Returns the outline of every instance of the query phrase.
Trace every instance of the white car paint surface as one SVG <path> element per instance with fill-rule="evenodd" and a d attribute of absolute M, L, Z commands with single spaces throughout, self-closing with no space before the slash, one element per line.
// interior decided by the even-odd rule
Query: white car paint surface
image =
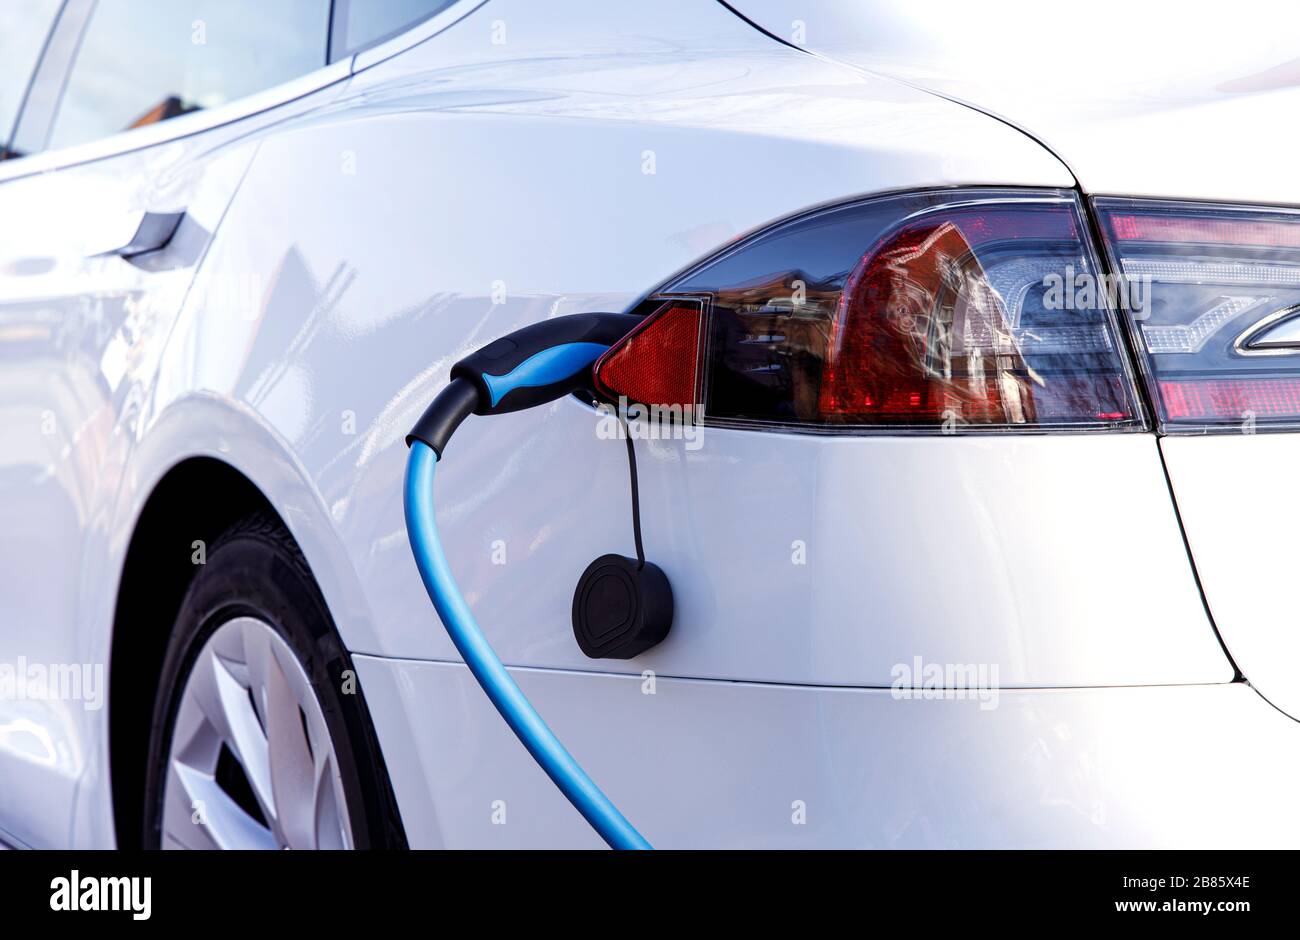
<path fill-rule="evenodd" d="M 1242 0 L 1228 7 L 1210 2 L 1171 4 L 1097 0 L 1085 10 L 1024 0 L 1007 0 L 993 9 L 956 0 L 939 0 L 924 4 L 844 3 L 833 0 L 736 0 L 733 5 L 773 34 L 822 56 L 951 97 L 1023 128 L 1066 162 L 1086 192 L 1300 205 L 1300 186 L 1290 158 L 1289 128 L 1279 119 L 1300 107 L 1300 62 L 1292 40 L 1300 15 L 1295 6 L 1262 0 Z"/>
<path fill-rule="evenodd" d="M 461 357 L 515 328 L 566 313 L 622 310 L 693 261 L 746 233 L 811 206 L 901 190 L 990 185 L 1300 203 L 1286 148 L 1248 146 L 1251 173 L 1228 172 L 1230 137 L 1294 93 L 1263 88 L 1126 108 L 1105 97 L 1073 115 L 1057 87 L 1080 87 L 1089 56 L 1048 55 L 1022 34 L 988 50 L 989 73 L 963 72 L 910 12 L 745 0 L 735 4 L 780 43 L 719 2 L 611 3 L 466 0 L 391 42 L 332 67 L 281 102 L 188 116 L 96 144 L 0 164 L 0 219 L 24 219 L 0 237 L 0 661 L 103 663 L 110 657 L 120 576 L 137 520 L 160 481 L 187 457 L 219 458 L 265 493 L 301 547 L 361 676 L 409 842 L 416 847 L 596 847 L 600 841 L 547 781 L 474 683 L 432 609 L 412 560 L 401 513 L 406 434 Z M 831 437 L 706 428 L 702 440 L 637 443 L 646 552 L 671 577 L 677 612 L 669 640 L 629 662 L 585 659 L 569 627 L 573 585 L 593 557 L 632 550 L 625 445 L 598 436 L 596 412 L 571 397 L 541 409 L 464 425 L 438 472 L 438 523 L 457 578 L 493 646 L 573 753 L 654 845 L 668 847 L 1099 847 L 1294 844 L 1300 825 L 1290 792 L 1300 748 L 1299 705 L 1285 675 L 1297 647 L 1268 641 L 1289 578 L 1272 530 L 1289 510 L 1240 519 L 1221 492 L 1263 457 L 1281 473 L 1300 462 L 1295 435 L 1255 442 L 1158 439 L 1153 433 Z M 0 698 L 0 840 L 39 848 L 115 843 L 108 709 Z M 997 702 L 897 700 L 889 691 L 898 663 L 997 664 Z M 188 213 L 175 242 L 144 265 L 100 254 L 141 211 Z M 1192 160 L 1179 158 L 1203 115 L 1219 120 Z M 1113 135 L 1140 127 L 1160 144 L 1116 151 Z M 972 50 L 976 12 L 952 7 Z M 510 826 L 491 825 L 493 800 L 509 804 Z M 951 76 L 987 79 L 988 97 Z M 1038 64 L 1013 68 L 1015 49 Z"/>

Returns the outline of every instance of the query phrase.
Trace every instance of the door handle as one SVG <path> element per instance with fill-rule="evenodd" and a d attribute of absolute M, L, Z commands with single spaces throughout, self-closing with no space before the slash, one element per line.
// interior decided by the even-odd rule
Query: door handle
<path fill-rule="evenodd" d="M 168 213 L 142 212 L 134 234 L 126 244 L 104 254 L 114 254 L 125 259 L 130 259 L 140 255 L 161 250 L 170 243 L 186 214 L 183 210 L 178 212 Z"/>

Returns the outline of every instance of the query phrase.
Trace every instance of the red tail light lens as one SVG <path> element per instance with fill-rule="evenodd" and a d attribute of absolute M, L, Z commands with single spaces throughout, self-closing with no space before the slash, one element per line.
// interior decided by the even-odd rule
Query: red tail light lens
<path fill-rule="evenodd" d="M 702 328 L 702 310 L 699 303 L 680 302 L 664 302 L 646 321 L 596 363 L 595 374 L 598 389 L 613 400 L 621 396 L 636 402 L 663 405 L 675 405 L 694 410 L 699 401 L 698 382 Z"/>
<path fill-rule="evenodd" d="M 1245 414 L 1267 419 L 1300 415 L 1300 378 L 1262 378 L 1251 380 L 1232 380 L 1203 379 L 1187 381 L 1166 380 L 1159 383 L 1160 394 L 1170 421 L 1211 421 L 1226 415 L 1238 420 Z"/>
<path fill-rule="evenodd" d="M 1071 193 L 977 190 L 886 197 L 814 212 L 753 235 L 674 280 L 646 303 L 647 313 L 690 301 L 705 313 L 699 372 L 705 420 L 711 423 L 776 425 L 799 429 L 976 429 L 1141 427 L 1142 422 L 1114 315 L 1104 291 L 1079 291 L 1080 283 L 1102 283 L 1097 260 L 1088 247 L 1080 205 Z M 648 326 L 640 344 L 647 361 L 637 387 L 654 390 L 665 368 L 659 346 L 688 347 L 695 336 L 680 325 L 681 340 L 665 326 Z M 610 352 L 600 372 L 608 389 L 628 388 L 633 367 L 629 344 Z M 630 398 L 653 404 L 673 401 L 629 394 Z"/>
<path fill-rule="evenodd" d="M 1114 265 L 1129 285 L 1128 319 L 1143 370 L 1149 378 L 1162 428 L 1170 432 L 1241 428 L 1245 424 L 1263 429 L 1300 427 L 1300 212 L 1124 199 L 1100 199 L 1094 202 Z"/>
<path fill-rule="evenodd" d="M 1300 248 L 1300 227 L 1285 221 L 1205 216 L 1203 208 L 1201 217 L 1184 217 L 1168 214 L 1168 207 L 1152 212 L 1125 211 L 1110 201 L 1103 200 L 1111 230 L 1117 241 L 1156 244 L 1226 245 Z"/>

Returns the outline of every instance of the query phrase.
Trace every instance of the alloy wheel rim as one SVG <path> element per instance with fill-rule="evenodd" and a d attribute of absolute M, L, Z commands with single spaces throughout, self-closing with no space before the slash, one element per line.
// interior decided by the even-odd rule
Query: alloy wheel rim
<path fill-rule="evenodd" d="M 163 848 L 224 849 L 312 849 L 353 848 L 352 833 L 337 757 L 324 715 L 306 672 L 284 639 L 267 622 L 251 617 L 239 617 L 223 624 L 206 640 L 187 676 L 172 729 L 166 767 L 161 831 Z"/>

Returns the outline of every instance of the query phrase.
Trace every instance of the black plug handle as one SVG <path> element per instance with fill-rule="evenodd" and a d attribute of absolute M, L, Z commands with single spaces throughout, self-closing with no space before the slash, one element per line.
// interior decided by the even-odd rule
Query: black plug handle
<path fill-rule="evenodd" d="M 446 444 L 460 424 L 473 413 L 478 403 L 479 393 L 474 384 L 464 379 L 454 380 L 433 400 L 405 438 L 408 448 L 416 439 L 430 446 L 441 460 Z"/>
<path fill-rule="evenodd" d="M 451 370 L 452 381 L 433 401 L 405 439 L 408 445 L 418 439 L 432 447 L 440 458 L 452 434 L 470 414 L 491 415 L 512 412 L 543 404 L 591 386 L 591 366 L 598 357 L 642 321 L 639 315 L 620 313 L 587 313 L 560 317 L 530 325 L 491 343 L 456 363 Z"/>

